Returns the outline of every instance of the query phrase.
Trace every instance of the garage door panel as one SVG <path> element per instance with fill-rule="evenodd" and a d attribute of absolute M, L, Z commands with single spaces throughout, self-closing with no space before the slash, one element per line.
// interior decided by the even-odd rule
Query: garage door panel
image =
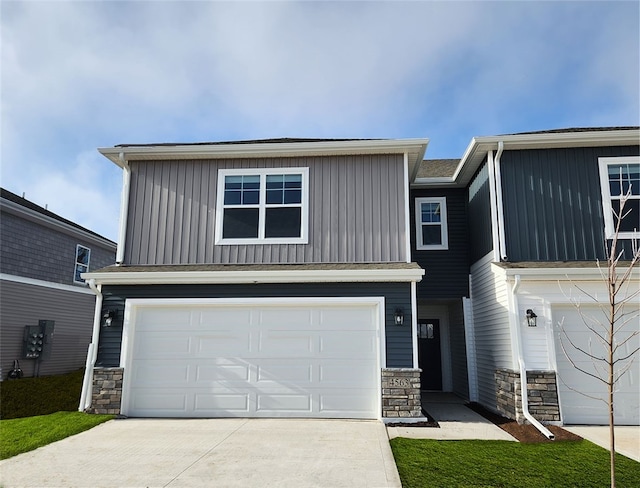
<path fill-rule="evenodd" d="M 146 302 L 133 316 L 131 350 L 125 372 L 125 389 L 123 393 L 123 413 L 130 416 L 209 417 L 290 417 L 379 418 L 380 375 L 379 362 L 378 302 L 373 300 L 369 304 L 344 306 L 293 303 L 281 306 L 250 304 L 239 306 L 191 303 L 168 315 L 165 307 L 155 308 Z M 164 316 L 160 328 L 155 327 Z M 181 318 L 185 323 L 174 323 Z"/>

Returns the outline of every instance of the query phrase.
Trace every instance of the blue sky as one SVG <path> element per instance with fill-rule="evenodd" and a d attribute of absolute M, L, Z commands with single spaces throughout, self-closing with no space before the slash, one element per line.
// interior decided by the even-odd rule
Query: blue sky
<path fill-rule="evenodd" d="M 191 142 L 286 137 L 430 138 L 426 158 L 460 158 L 472 137 L 568 127 L 640 125 L 640 3 L 636 1 L 370 2 L 227 2 L 111 1 L 39 2 L 1 1 L 1 186 L 114 240 L 117 236 L 121 171 L 95 150 L 120 143 Z"/>

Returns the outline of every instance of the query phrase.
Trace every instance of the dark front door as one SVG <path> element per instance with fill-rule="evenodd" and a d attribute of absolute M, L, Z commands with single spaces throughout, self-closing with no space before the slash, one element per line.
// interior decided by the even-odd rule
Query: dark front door
<path fill-rule="evenodd" d="M 442 380 L 441 357 L 440 339 L 439 320 L 435 319 L 418 320 L 418 358 L 419 366 L 422 370 L 421 377 L 421 390 L 442 390 Z"/>

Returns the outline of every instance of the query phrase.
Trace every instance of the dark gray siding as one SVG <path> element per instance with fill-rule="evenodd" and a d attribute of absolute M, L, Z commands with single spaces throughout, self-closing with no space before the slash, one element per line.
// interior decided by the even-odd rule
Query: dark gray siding
<path fill-rule="evenodd" d="M 468 296 L 469 256 L 469 246 L 467 216 L 467 189 L 442 189 L 434 190 L 416 189 L 411 191 L 410 213 L 412 250 L 413 254 L 412 261 L 416 262 L 427 271 L 422 281 L 417 284 L 418 299 L 453 298 Z M 415 199 L 421 197 L 442 197 L 446 197 L 448 240 L 448 250 L 416 250 Z"/>
<path fill-rule="evenodd" d="M 543 261 L 592 260 L 605 258 L 604 229 L 603 211 L 598 166 L 598 157 L 635 156 L 639 155 L 639 146 L 505 151 L 501 159 L 501 169 L 507 256 L 509 261 Z M 622 241 L 626 253 L 631 253 L 630 241 Z"/>
<path fill-rule="evenodd" d="M 488 167 L 486 161 L 469 185 L 468 205 L 469 225 L 470 260 L 472 264 L 480 259 L 493 249 L 493 242 L 491 220 L 491 203 L 488 171 Z"/>
<path fill-rule="evenodd" d="M 129 264 L 282 263 L 358 262 L 406 262 L 403 166 L 403 155 L 361 156 L 220 160 L 133 162 L 125 261 Z M 309 167 L 309 243 L 294 245 L 214 245 L 215 211 L 218 168 Z"/>
<path fill-rule="evenodd" d="M 35 360 L 21 359 L 24 325 L 38 325 L 39 320 L 55 320 L 55 326 L 50 358 L 41 361 L 40 376 L 66 373 L 84 367 L 88 345 L 91 340 L 96 295 L 56 289 L 2 280 L 0 284 L 0 322 L 1 326 L 0 359 L 1 373 L 3 380 L 12 368 L 13 360 L 18 359 L 26 377 L 34 375 Z"/>
<path fill-rule="evenodd" d="M 73 285 L 76 251 L 76 245 L 81 244 L 91 250 L 89 270 L 95 270 L 113 264 L 115 260 L 115 251 L 102 248 L 81 238 L 41 225 L 8 212 L 2 212 L 0 220 L 0 263 L 2 273 L 63 284 Z"/>
<path fill-rule="evenodd" d="M 411 304 L 410 284 L 406 283 L 328 283 L 324 284 L 282 284 L 228 285 L 164 285 L 142 286 L 106 286 L 102 289 L 103 297 L 103 311 L 109 308 L 123 310 L 126 298 L 222 298 L 245 297 L 356 297 L 381 296 L 385 297 L 386 313 L 386 343 L 387 367 L 412 367 Z M 120 361 L 123 315 L 119 314 L 112 327 L 101 329 L 97 366 L 118 366 Z M 394 326 L 394 311 L 398 308 L 403 308 L 405 317 L 405 326 Z"/>
<path fill-rule="evenodd" d="M 452 373 L 453 392 L 465 399 L 469 399 L 467 359 L 463 309 L 462 300 L 459 300 L 449 306 L 449 327 Z"/>

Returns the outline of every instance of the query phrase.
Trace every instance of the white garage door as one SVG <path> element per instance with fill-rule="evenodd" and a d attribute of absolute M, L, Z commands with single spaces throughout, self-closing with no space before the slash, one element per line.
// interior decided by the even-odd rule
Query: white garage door
<path fill-rule="evenodd" d="M 608 424 L 608 406 L 603 402 L 592 397 L 607 399 L 607 388 L 605 384 L 592 377 L 577 370 L 568 359 L 567 355 L 582 369 L 606 378 L 605 366 L 599 366 L 599 370 L 595 370 L 595 362 L 587 357 L 572 346 L 560 331 L 560 327 L 556 326 L 554 335 L 559 378 L 558 383 L 563 421 L 566 424 L 581 424 L 604 425 Z M 616 385 L 616 392 L 614 396 L 614 411 L 616 425 L 640 425 L 640 387 L 638 357 L 635 363 Z M 578 311 L 573 307 L 553 307 L 554 324 L 563 321 L 563 327 L 571 341 L 582 350 L 590 350 L 601 357 L 608 357 L 605 348 L 588 330 Z M 584 316 L 600 320 L 605 319 L 599 307 L 581 307 Z M 628 356 L 638 345 L 639 341 L 637 336 L 624 345 L 618 353 L 618 357 Z M 632 321 L 617 336 L 619 342 L 628 337 L 637 327 L 637 321 Z M 563 352 L 561 339 L 567 354 Z M 595 322 L 589 320 L 590 325 L 594 326 Z"/>
<path fill-rule="evenodd" d="M 310 417 L 333 418 L 378 418 L 380 414 L 380 345 L 379 332 L 381 299 L 342 301 L 335 299 L 297 299 L 295 303 L 278 300 L 255 300 L 248 302 L 210 300 L 206 303 L 189 301 L 128 300 L 123 349 L 126 358 L 122 410 L 124 415 L 148 417 Z"/>

